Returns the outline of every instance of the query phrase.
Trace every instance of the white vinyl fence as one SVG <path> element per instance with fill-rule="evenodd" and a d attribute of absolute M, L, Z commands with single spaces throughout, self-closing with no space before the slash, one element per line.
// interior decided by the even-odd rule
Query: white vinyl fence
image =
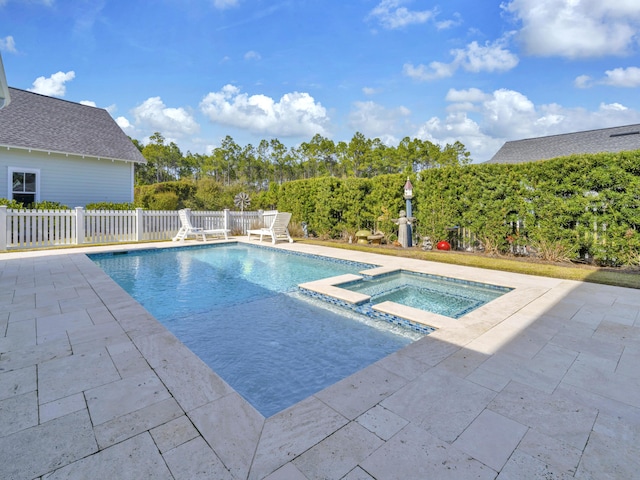
<path fill-rule="evenodd" d="M 181 226 L 178 211 L 151 211 L 140 209 L 127 211 L 87 210 L 81 207 L 70 210 L 14 210 L 0 205 L 0 251 L 8 250 L 76 245 L 123 243 L 173 239 Z M 248 229 L 264 223 L 263 211 L 243 212 L 234 212 L 227 209 L 223 211 L 194 211 L 190 212 L 192 226 L 208 229 L 224 228 L 230 230 L 232 235 L 245 234 Z"/>

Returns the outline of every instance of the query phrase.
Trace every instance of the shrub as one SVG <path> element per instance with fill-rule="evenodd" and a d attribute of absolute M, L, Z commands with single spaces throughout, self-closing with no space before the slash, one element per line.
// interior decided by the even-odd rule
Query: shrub
<path fill-rule="evenodd" d="M 0 198 L 0 206 L 7 206 L 8 209 L 20 209 L 24 208 L 22 203 L 14 200 L 10 200 L 5 198 Z"/>
<path fill-rule="evenodd" d="M 153 196 L 149 201 L 149 208 L 152 210 L 178 210 L 179 200 L 178 195 L 174 192 L 168 191 L 166 192 L 158 193 Z"/>
<path fill-rule="evenodd" d="M 122 203 L 100 202 L 95 203 L 91 203 L 86 205 L 85 210 L 99 210 L 120 211 L 124 211 L 135 210 L 135 203 Z"/>
<path fill-rule="evenodd" d="M 28 207 L 35 210 L 69 210 L 69 207 L 58 202 L 46 201 L 42 201 L 40 202 L 35 202 Z"/>

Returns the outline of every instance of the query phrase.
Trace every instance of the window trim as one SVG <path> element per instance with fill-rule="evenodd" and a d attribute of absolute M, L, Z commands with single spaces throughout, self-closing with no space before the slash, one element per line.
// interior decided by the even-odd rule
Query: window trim
<path fill-rule="evenodd" d="M 13 173 L 31 173 L 36 175 L 34 202 L 40 202 L 40 175 L 41 177 L 40 169 L 17 167 L 12 167 L 8 167 L 7 186 L 8 190 L 7 195 L 8 200 L 13 200 Z"/>

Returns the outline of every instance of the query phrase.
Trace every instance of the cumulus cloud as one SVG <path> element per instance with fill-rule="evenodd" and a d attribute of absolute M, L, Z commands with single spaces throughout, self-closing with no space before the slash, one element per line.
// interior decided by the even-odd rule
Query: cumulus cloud
<path fill-rule="evenodd" d="M 625 68 L 617 68 L 605 71 L 605 76 L 599 80 L 595 80 L 591 77 L 587 75 L 579 75 L 574 81 L 574 85 L 578 88 L 589 88 L 595 85 L 603 85 L 626 88 L 633 88 L 640 87 L 640 68 L 636 67 L 629 67 Z"/>
<path fill-rule="evenodd" d="M 416 136 L 441 144 L 452 143 L 459 139 L 471 153 L 474 161 L 487 161 L 507 141 L 629 124 L 640 123 L 640 112 L 618 103 L 601 103 L 597 109 L 569 108 L 555 103 L 537 105 L 521 92 L 507 89 L 499 89 L 492 92 L 485 92 L 479 89 L 473 88 L 466 90 L 450 89 L 446 97 L 450 104 L 445 118 L 433 117 L 418 127 Z"/>
<path fill-rule="evenodd" d="M 624 55 L 630 53 L 637 45 L 638 30 L 640 26 L 640 3 L 635 0 L 623 0 L 608 2 L 597 0 L 512 0 L 501 6 L 523 24 L 518 36 L 528 54 L 540 56 L 558 56 L 570 58 L 598 57 L 608 55 Z"/>
<path fill-rule="evenodd" d="M 312 136 L 316 134 L 326 135 L 329 121 L 325 108 L 307 93 L 295 92 L 285 94 L 277 101 L 263 94 L 250 95 L 241 92 L 238 87 L 231 85 L 225 85 L 220 91 L 207 94 L 200 103 L 200 109 L 212 122 L 248 130 L 249 132 L 279 136 Z"/>
<path fill-rule="evenodd" d="M 79 102 L 79 103 L 86 106 L 97 107 L 97 104 L 93 101 L 87 100 L 83 100 Z"/>
<path fill-rule="evenodd" d="M 518 57 L 503 47 L 503 41 L 499 40 L 492 43 L 487 42 L 484 46 L 480 45 L 475 41 L 470 43 L 465 49 L 457 49 L 452 52 L 456 58 L 455 62 L 459 62 L 465 70 L 476 73 L 484 71 L 489 72 L 503 72 L 513 69 L 518 63 Z"/>
<path fill-rule="evenodd" d="M 478 123 L 469 117 L 463 112 L 450 114 L 443 119 L 436 117 L 432 117 L 417 129 L 415 136 L 439 145 L 453 144 L 459 140 L 471 154 L 471 159 L 476 163 L 488 160 L 501 147 L 504 142 L 502 139 L 492 137 L 484 132 Z"/>
<path fill-rule="evenodd" d="M 395 29 L 404 27 L 408 25 L 425 23 L 436 16 L 436 10 L 411 11 L 405 7 L 401 6 L 404 2 L 400 0 L 384 0 L 370 12 L 369 17 L 377 19 L 384 28 L 391 29 Z"/>
<path fill-rule="evenodd" d="M 392 109 L 388 109 L 383 106 L 370 101 L 365 102 L 354 102 L 352 110 L 349 115 L 348 122 L 350 128 L 355 131 L 359 131 L 368 137 L 378 137 L 386 143 L 392 143 L 395 139 L 394 134 L 398 133 L 403 122 L 407 120 L 411 113 L 409 109 L 402 106 Z"/>
<path fill-rule="evenodd" d="M 603 83 L 611 86 L 632 88 L 636 87 L 640 87 L 640 68 L 636 67 L 629 67 L 627 68 L 616 68 L 605 72 L 606 78 Z"/>
<path fill-rule="evenodd" d="M 136 126 L 143 128 L 161 132 L 167 137 L 181 137 L 199 132 L 200 127 L 191 114 L 183 108 L 171 108 L 166 106 L 163 102 L 160 97 L 151 97 L 132 110 Z"/>
<path fill-rule="evenodd" d="M 73 80 L 75 77 L 75 71 L 70 71 L 65 73 L 60 71 L 47 78 L 43 76 L 37 78 L 33 83 L 33 88 L 27 90 L 32 92 L 44 95 L 62 97 L 66 94 L 66 82 Z"/>
<path fill-rule="evenodd" d="M 460 68 L 473 73 L 486 72 L 505 72 L 516 67 L 519 61 L 517 56 L 505 48 L 506 37 L 493 42 L 486 42 L 484 46 L 475 41 L 470 43 L 463 49 L 454 49 L 449 52 L 455 58 L 451 63 L 431 62 L 428 66 L 422 65 L 405 64 L 402 71 L 405 75 L 420 81 L 432 80 L 450 77 Z"/>
<path fill-rule="evenodd" d="M 133 125 L 132 125 L 126 117 L 120 116 L 115 119 L 115 120 L 122 130 L 127 131 L 133 131 L 134 129 Z"/>
<path fill-rule="evenodd" d="M 465 103 L 467 102 L 474 103 L 481 102 L 491 97 L 490 95 L 477 88 L 471 88 L 464 90 L 450 89 L 447 93 L 445 99 L 449 102 Z"/>
<path fill-rule="evenodd" d="M 14 38 L 12 36 L 8 36 L 4 38 L 0 38 L 0 51 L 2 51 L 10 53 L 17 53 L 17 51 Z"/>

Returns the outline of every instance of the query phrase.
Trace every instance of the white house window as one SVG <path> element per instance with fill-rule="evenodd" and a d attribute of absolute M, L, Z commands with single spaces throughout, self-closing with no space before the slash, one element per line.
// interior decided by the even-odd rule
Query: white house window
<path fill-rule="evenodd" d="M 40 174 L 39 170 L 14 168 L 9 168 L 9 198 L 19 202 L 26 206 L 39 201 L 39 180 Z"/>

